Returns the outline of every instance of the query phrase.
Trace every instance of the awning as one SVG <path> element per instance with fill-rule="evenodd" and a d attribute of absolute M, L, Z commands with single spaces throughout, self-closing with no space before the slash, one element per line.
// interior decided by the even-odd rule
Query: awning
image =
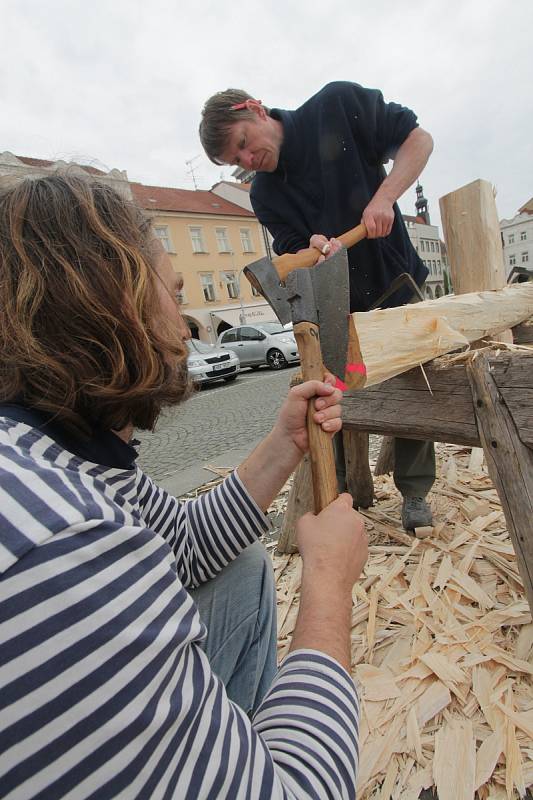
<path fill-rule="evenodd" d="M 242 324 L 249 324 L 251 325 L 263 322 L 272 321 L 276 321 L 275 313 L 269 305 L 265 304 L 253 306 L 246 306 L 241 310 L 240 306 L 229 309 L 223 309 L 209 312 L 211 317 L 224 322 L 232 327 Z"/>

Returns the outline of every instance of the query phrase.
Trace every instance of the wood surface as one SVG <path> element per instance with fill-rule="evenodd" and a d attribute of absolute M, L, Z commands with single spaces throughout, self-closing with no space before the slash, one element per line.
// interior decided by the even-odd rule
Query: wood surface
<path fill-rule="evenodd" d="M 507 402 L 501 397 L 488 355 L 479 354 L 478 358 L 472 360 L 467 367 L 478 426 L 490 476 L 498 492 L 530 607 L 533 611 L 533 450 L 522 443 Z M 533 358 L 527 362 L 533 366 Z"/>
<path fill-rule="evenodd" d="M 295 527 L 298 519 L 306 513 L 314 511 L 314 505 L 310 459 L 308 454 L 306 454 L 295 471 L 293 481 L 293 485 L 289 494 L 277 546 L 277 553 L 289 554 L 298 552 Z"/>
<path fill-rule="evenodd" d="M 359 432 L 352 429 L 344 429 L 342 433 L 343 439 L 346 474 L 346 489 L 351 495 L 355 506 L 362 508 L 368 508 L 373 505 L 374 491 L 373 480 L 369 465 L 369 438 L 367 432 Z"/>
<path fill-rule="evenodd" d="M 392 473 L 394 469 L 394 437 L 388 436 L 383 436 L 379 453 L 374 470 L 374 477 Z"/>
<path fill-rule="evenodd" d="M 343 425 L 350 429 L 406 438 L 434 440 L 480 447 L 480 441 L 475 418 L 471 389 L 464 362 L 446 366 L 443 359 L 424 366 L 424 374 L 419 367 L 368 389 L 344 393 L 343 402 Z M 524 445 L 533 448 L 533 352 L 487 352 L 494 381 L 516 425 L 519 437 Z"/>
<path fill-rule="evenodd" d="M 318 513 L 338 496 L 337 480 L 332 439 L 312 418 L 315 408 L 314 400 L 308 404 L 308 421 L 309 451 L 311 466 L 315 513 Z M 324 380 L 324 366 L 322 360 L 318 326 L 308 322 L 301 322 L 294 325 L 294 333 L 297 343 L 300 356 L 303 381 L 314 380 Z"/>
<path fill-rule="evenodd" d="M 506 280 L 499 221 L 492 184 L 485 180 L 478 179 L 442 197 L 439 202 L 452 284 L 457 295 L 484 290 L 504 288 Z"/>
<path fill-rule="evenodd" d="M 471 343 L 488 336 L 497 339 L 497 334 L 530 318 L 533 314 L 533 283 L 521 283 L 498 290 L 477 292 L 455 296 L 449 296 L 394 308 L 352 313 L 367 374 L 366 386 L 372 386 L 451 351 L 465 348 Z M 346 383 L 351 388 L 348 374 Z"/>

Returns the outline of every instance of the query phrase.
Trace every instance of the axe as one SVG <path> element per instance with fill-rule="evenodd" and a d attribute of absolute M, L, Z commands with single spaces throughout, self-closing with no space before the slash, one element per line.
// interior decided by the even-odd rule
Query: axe
<path fill-rule="evenodd" d="M 348 343 L 349 289 L 348 259 L 346 249 L 366 237 L 366 228 L 362 224 L 338 237 L 344 246 L 339 252 L 320 264 L 316 264 L 321 254 L 316 248 L 309 248 L 294 254 L 286 254 L 272 260 L 265 257 L 245 267 L 244 272 L 248 279 L 270 304 L 282 324 L 292 322 L 300 356 L 303 380 L 324 379 L 324 364 L 340 381 L 344 381 Z M 308 414 L 308 428 L 315 509 L 316 514 L 337 497 L 338 489 L 332 440 L 312 418 L 315 402 L 310 402 Z"/>

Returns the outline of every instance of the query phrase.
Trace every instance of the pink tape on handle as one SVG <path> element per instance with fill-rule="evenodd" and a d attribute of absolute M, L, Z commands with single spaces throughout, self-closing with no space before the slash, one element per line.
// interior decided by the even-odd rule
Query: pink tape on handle
<path fill-rule="evenodd" d="M 365 364 L 362 362 L 357 363 L 350 363 L 346 365 L 346 372 L 355 372 L 366 376 L 367 372 Z"/>
<path fill-rule="evenodd" d="M 337 377 L 336 376 L 335 388 L 339 389 L 343 392 L 347 390 L 347 385 Z"/>

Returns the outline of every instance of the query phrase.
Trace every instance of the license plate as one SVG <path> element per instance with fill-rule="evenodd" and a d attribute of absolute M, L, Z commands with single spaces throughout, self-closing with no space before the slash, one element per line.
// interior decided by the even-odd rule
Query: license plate
<path fill-rule="evenodd" d="M 213 370 L 216 371 L 223 369 L 226 365 L 227 364 L 221 363 L 219 364 L 214 364 L 213 366 Z"/>

